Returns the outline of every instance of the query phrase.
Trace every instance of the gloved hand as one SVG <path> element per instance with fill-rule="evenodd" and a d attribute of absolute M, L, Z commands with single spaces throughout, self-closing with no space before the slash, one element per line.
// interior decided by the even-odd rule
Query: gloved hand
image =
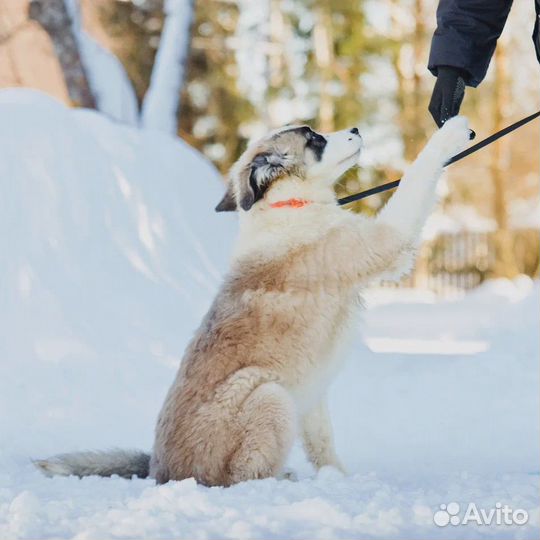
<path fill-rule="evenodd" d="M 437 72 L 437 79 L 434 88 L 429 106 L 429 111 L 438 127 L 441 127 L 446 120 L 459 114 L 460 107 L 464 97 L 465 87 L 465 83 L 462 70 L 453 67 L 445 66 L 439 66 Z"/>
<path fill-rule="evenodd" d="M 459 114 L 460 107 L 464 97 L 465 87 L 464 72 L 458 68 L 447 66 L 439 66 L 437 72 L 437 78 L 428 109 L 439 128 L 449 119 Z M 470 139 L 475 138 L 475 132 L 471 130 Z"/>

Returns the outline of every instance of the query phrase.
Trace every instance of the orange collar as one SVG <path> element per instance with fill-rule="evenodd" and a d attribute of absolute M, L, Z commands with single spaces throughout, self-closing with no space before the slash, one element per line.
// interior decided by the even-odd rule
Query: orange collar
<path fill-rule="evenodd" d="M 297 208 L 301 208 L 312 203 L 313 202 L 305 199 L 292 198 L 287 200 L 282 201 L 278 201 L 270 204 L 270 208 L 281 208 L 286 207 Z"/>

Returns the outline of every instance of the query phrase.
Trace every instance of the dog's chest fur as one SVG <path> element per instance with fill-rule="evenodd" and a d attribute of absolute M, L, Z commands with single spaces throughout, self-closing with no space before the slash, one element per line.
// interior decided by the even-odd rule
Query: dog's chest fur
<path fill-rule="evenodd" d="M 290 391 L 297 404 L 299 413 L 307 412 L 320 399 L 340 365 L 336 347 L 349 322 L 354 303 L 354 291 L 347 287 L 342 289 L 337 281 L 332 280 L 327 271 L 328 261 L 319 260 L 318 246 L 305 246 L 288 253 L 286 257 L 264 262 L 246 261 L 236 267 L 226 281 L 209 316 L 209 323 L 203 334 L 213 342 L 212 350 L 219 351 L 219 364 L 225 362 L 231 371 L 258 366 Z"/>
<path fill-rule="evenodd" d="M 258 234 L 241 236 L 244 253 L 237 257 L 214 306 L 213 329 L 222 328 L 218 333 L 220 342 L 229 343 L 236 356 L 235 369 L 250 366 L 257 366 L 273 374 L 281 384 L 290 390 L 300 412 L 306 411 L 320 399 L 340 365 L 336 347 L 351 318 L 351 312 L 357 304 L 357 291 L 341 272 L 339 256 L 341 252 L 335 249 L 339 236 L 339 220 L 347 219 L 343 210 L 334 215 L 333 208 L 327 216 L 319 208 L 313 215 L 317 219 L 312 219 L 309 212 L 303 212 L 301 220 L 294 212 L 274 213 L 267 218 L 264 214 L 256 225 Z"/>
<path fill-rule="evenodd" d="M 315 327 L 319 329 L 324 338 L 321 342 L 320 350 L 314 349 L 302 360 L 292 366 L 288 381 L 284 383 L 289 388 L 296 403 L 298 412 L 302 414 L 308 411 L 319 402 L 342 365 L 342 357 L 339 353 L 341 348 L 340 344 L 349 326 L 351 318 L 350 313 L 352 307 L 350 302 L 344 300 L 338 308 L 334 316 L 325 320 L 315 323 Z"/>

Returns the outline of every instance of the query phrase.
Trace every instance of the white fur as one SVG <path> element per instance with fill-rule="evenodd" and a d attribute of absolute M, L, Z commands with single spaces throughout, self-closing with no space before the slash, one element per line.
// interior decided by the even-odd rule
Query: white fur
<path fill-rule="evenodd" d="M 321 161 L 315 161 L 310 164 L 306 172 L 308 181 L 323 186 L 333 185 L 340 176 L 357 163 L 363 144 L 361 135 L 352 133 L 350 129 L 346 129 L 323 135 L 327 142 Z"/>

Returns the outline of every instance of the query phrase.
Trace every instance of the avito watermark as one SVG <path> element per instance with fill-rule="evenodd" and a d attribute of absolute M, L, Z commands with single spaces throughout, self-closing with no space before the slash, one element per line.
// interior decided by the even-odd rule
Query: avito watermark
<path fill-rule="evenodd" d="M 522 509 L 513 509 L 508 505 L 497 502 L 493 508 L 483 508 L 479 507 L 473 502 L 467 504 L 463 512 L 460 505 L 456 502 L 449 503 L 440 505 L 440 509 L 435 512 L 433 518 L 434 523 L 439 527 L 463 525 L 471 523 L 478 525 L 523 525 L 527 523 L 529 518 L 527 510 Z"/>

